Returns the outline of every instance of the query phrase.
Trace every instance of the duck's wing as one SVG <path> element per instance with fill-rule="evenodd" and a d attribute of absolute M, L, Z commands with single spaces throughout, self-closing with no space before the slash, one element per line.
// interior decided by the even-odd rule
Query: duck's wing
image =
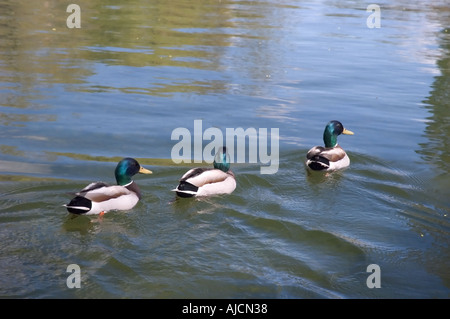
<path fill-rule="evenodd" d="M 331 162 L 337 162 L 341 160 L 346 156 L 346 152 L 338 145 L 333 148 L 326 148 L 322 153 L 321 151 L 320 156 L 322 156 L 326 158 Z"/>
<path fill-rule="evenodd" d="M 320 146 L 316 146 L 312 148 L 311 148 L 308 152 L 306 156 L 307 159 L 312 159 L 313 157 L 318 155 L 325 150 L 325 147 Z"/>
<path fill-rule="evenodd" d="M 97 189 L 105 187 L 109 187 L 109 185 L 103 182 L 93 182 L 85 187 L 80 191 L 77 193 L 75 194 L 79 196 L 83 196 L 87 193 L 91 191 L 93 191 Z"/>
<path fill-rule="evenodd" d="M 205 172 L 212 169 L 204 168 L 193 168 L 188 171 L 183 175 L 179 181 L 179 183 L 176 188 L 171 191 L 176 191 L 178 195 L 182 197 L 191 197 L 197 194 L 198 189 L 201 185 L 199 176 Z"/>
<path fill-rule="evenodd" d="M 236 186 L 234 175 L 230 170 L 226 173 L 218 169 L 204 168 L 195 168 L 190 170 L 185 174 L 182 177 L 178 186 L 172 191 L 176 191 L 179 196 L 184 197 L 188 197 L 200 195 L 205 195 L 227 193 L 231 193 Z"/>
<path fill-rule="evenodd" d="M 185 181 L 192 178 L 196 178 L 195 177 L 200 175 L 206 171 L 211 170 L 210 168 L 193 168 L 188 171 L 181 177 L 180 182 Z"/>
<path fill-rule="evenodd" d="M 110 186 L 107 184 L 100 182 L 92 183 L 87 186 L 76 195 L 86 198 L 94 202 L 103 202 L 111 199 L 120 197 L 122 196 L 131 194 L 132 192 L 125 187 L 118 185 Z"/>
<path fill-rule="evenodd" d="M 322 157 L 326 159 L 331 162 L 336 162 L 344 158 L 346 155 L 345 151 L 338 145 L 335 147 L 331 148 L 327 148 L 320 146 L 313 147 L 313 148 L 309 150 L 306 156 L 308 160 L 313 160 L 318 156 Z"/>
<path fill-rule="evenodd" d="M 198 188 L 196 196 L 205 196 L 223 194 L 231 194 L 235 190 L 236 186 L 236 182 L 234 174 L 230 170 L 223 176 L 221 176 L 220 180 L 210 183 L 208 183 Z"/>
<path fill-rule="evenodd" d="M 189 171 L 182 177 L 181 182 L 187 182 L 197 187 L 201 187 L 207 184 L 216 183 L 224 181 L 226 178 L 230 177 L 230 175 L 218 169 L 209 169 L 200 168 L 196 169 Z"/>

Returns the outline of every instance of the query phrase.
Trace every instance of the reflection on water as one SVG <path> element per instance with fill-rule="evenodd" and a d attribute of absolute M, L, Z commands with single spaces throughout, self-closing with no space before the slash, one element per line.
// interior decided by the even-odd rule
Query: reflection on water
<path fill-rule="evenodd" d="M 334 1 L 232 1 L 224 0 L 130 1 L 116 5 L 107 0 L 77 1 L 82 10 L 82 29 L 66 28 L 67 4 L 57 1 L 0 0 L 0 256 L 0 295 L 37 298 L 141 297 L 217 297 L 311 298 L 382 297 L 448 297 L 449 291 L 449 146 L 449 58 L 448 3 L 435 0 L 432 5 L 400 0 L 382 6 L 382 28 L 368 29 L 366 3 Z M 171 191 L 190 165 L 175 165 L 169 156 L 175 143 L 170 137 L 175 127 L 192 128 L 193 121 L 201 119 L 205 128 L 280 128 L 280 168 L 276 175 L 259 175 L 260 164 L 235 165 L 237 188 L 233 194 L 217 198 L 180 200 Z M 134 210 L 124 214 L 108 213 L 103 219 L 68 215 L 64 206 L 72 192 L 95 180 L 114 183 L 113 169 L 119 158 L 133 156 L 155 173 L 149 178 L 138 178 L 143 197 Z M 312 174 L 305 170 L 304 161 L 307 149 L 322 142 L 323 126 L 331 119 L 341 120 L 356 132 L 354 138 L 338 140 L 352 160 L 350 168 L 331 174 Z M 69 263 L 79 263 L 85 271 L 84 290 L 69 291 L 55 274 L 63 272 Z M 368 289 L 366 268 L 369 263 L 378 263 L 382 270 L 382 289 Z"/>
<path fill-rule="evenodd" d="M 437 62 L 440 74 L 435 77 L 430 94 L 424 102 L 429 115 L 426 119 L 426 126 L 424 134 L 427 139 L 425 143 L 419 143 L 420 148 L 418 152 L 423 158 L 435 171 L 431 179 L 427 181 L 427 197 L 432 200 L 430 204 L 416 203 L 406 214 L 410 216 L 413 227 L 417 227 L 416 220 L 425 221 L 429 225 L 425 228 L 431 234 L 441 234 L 436 236 L 438 242 L 434 244 L 434 248 L 446 262 L 437 261 L 428 265 L 430 271 L 444 274 L 443 279 L 446 285 L 450 285 L 450 276 L 448 272 L 450 253 L 448 249 L 450 245 L 450 224 L 448 220 L 450 213 L 450 202 L 449 198 L 450 182 L 449 176 L 450 170 L 450 145 L 448 139 L 450 132 L 450 73 L 449 69 L 450 61 L 450 29 L 444 24 L 445 28 L 441 28 L 438 38 L 440 47 L 444 53 Z M 443 11 L 446 15 L 445 22 L 450 18 L 450 13 L 448 9 Z M 435 259 L 430 255 L 429 258 Z"/>
<path fill-rule="evenodd" d="M 446 53 L 436 62 L 441 74 L 435 77 L 434 82 L 431 87 L 431 94 L 424 102 L 430 114 L 426 122 L 425 136 L 427 137 L 427 142 L 420 144 L 421 148 L 420 152 L 426 161 L 442 170 L 446 175 L 450 173 L 450 145 L 448 139 L 450 132 L 450 93 L 449 89 L 450 85 L 450 73 L 449 69 L 450 61 L 450 29 L 442 29 L 440 38 L 442 51 Z M 450 184 L 447 185 L 446 189 L 449 189 Z"/>
<path fill-rule="evenodd" d="M 99 230 L 97 223 L 101 223 L 100 219 L 97 220 L 86 216 L 68 215 L 68 216 L 62 225 L 64 231 L 69 232 L 78 232 L 82 235 L 91 234 L 89 233 L 94 233 Z"/>
<path fill-rule="evenodd" d="M 11 85 L 21 83 L 20 91 L 24 94 L 38 92 L 39 88 L 59 83 L 71 84 L 83 88 L 83 84 L 90 84 L 85 89 L 98 91 L 116 89 L 127 91 L 140 90 L 140 93 L 159 94 L 174 92 L 194 92 L 222 91 L 226 85 L 226 79 L 211 79 L 212 81 L 197 81 L 186 71 L 187 78 L 177 83 L 170 83 L 170 77 L 166 74 L 182 68 L 219 71 L 224 68 L 225 55 L 239 54 L 242 59 L 239 68 L 249 68 L 248 59 L 256 60 L 261 66 L 268 65 L 271 58 L 265 54 L 270 51 L 261 49 L 261 41 L 266 39 L 270 10 L 258 5 L 259 14 L 250 12 L 253 3 L 238 3 L 226 1 L 180 1 L 168 7 L 164 1 L 145 2 L 132 0 L 126 4 L 110 6 L 108 1 L 91 1 L 79 2 L 82 12 L 82 29 L 69 29 L 65 26 L 67 14 L 64 5 L 57 1 L 45 1 L 45 5 L 23 1 L 1 1 L 5 20 L 0 30 L 2 39 L 2 81 Z M 25 100 L 5 94 L 1 105 L 20 107 L 30 107 Z M 120 79 L 131 71 L 119 69 L 121 65 L 138 68 L 147 67 L 141 75 Z M 95 76 L 99 71 L 111 73 L 117 82 L 103 83 L 110 78 L 105 73 L 97 82 Z M 242 46 L 246 45 L 236 53 L 231 53 L 227 48 Z M 148 90 L 143 89 L 142 82 L 147 84 Z M 153 67 L 165 68 L 156 72 Z M 110 67 L 105 68 L 97 63 Z"/>

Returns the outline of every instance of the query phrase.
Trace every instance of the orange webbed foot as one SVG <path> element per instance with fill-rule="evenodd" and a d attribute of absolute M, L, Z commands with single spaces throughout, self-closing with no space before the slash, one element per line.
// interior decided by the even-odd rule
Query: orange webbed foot
<path fill-rule="evenodd" d="M 106 211 L 101 211 L 98 215 L 98 220 L 97 218 L 98 222 L 102 222 L 103 220 L 103 216 L 105 215 Z"/>

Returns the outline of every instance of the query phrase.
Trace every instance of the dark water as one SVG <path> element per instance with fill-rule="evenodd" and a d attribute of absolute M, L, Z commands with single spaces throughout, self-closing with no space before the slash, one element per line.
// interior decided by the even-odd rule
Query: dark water
<path fill-rule="evenodd" d="M 59 1 L 0 1 L 0 269 L 0 296 L 22 298 L 448 298 L 450 293 L 450 194 L 449 117 L 450 6 L 444 1 L 399 1 L 378 3 L 381 9 L 381 28 L 368 28 L 367 2 L 352 1 L 137 1 L 111 5 L 110 1 L 77 1 L 81 9 L 81 29 L 66 26 L 67 6 Z M 184 127 L 191 132 L 193 140 L 210 127 L 225 133 L 227 128 L 279 128 L 279 168 L 275 174 L 261 174 L 262 161 L 232 164 L 238 184 L 233 194 L 200 200 L 177 200 L 172 191 L 181 175 L 194 164 L 174 164 L 170 153 L 178 140 L 170 139 L 174 130 Z M 63 206 L 73 192 L 96 180 L 114 183 L 113 170 L 119 158 L 132 156 L 155 174 L 135 177 L 144 197 L 132 211 L 107 213 L 103 218 L 69 215 Z M 338 137 L 351 159 L 350 168 L 327 176 L 307 174 L 302 163 L 309 148 L 322 143 L 323 126 L 331 119 L 338 119 L 356 135 Z M 67 287 L 68 265 L 78 264 L 81 274 L 81 289 Z M 368 288 L 369 264 L 379 265 L 381 288 Z M 194 132 L 194 120 L 201 120 L 202 132 Z"/>

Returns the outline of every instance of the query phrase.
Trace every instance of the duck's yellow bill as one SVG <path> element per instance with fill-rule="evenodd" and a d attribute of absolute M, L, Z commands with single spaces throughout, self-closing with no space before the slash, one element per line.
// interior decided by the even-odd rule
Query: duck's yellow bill
<path fill-rule="evenodd" d="M 142 167 L 140 167 L 139 172 L 139 173 L 146 174 L 152 174 L 152 171 L 149 170 Z"/>
<path fill-rule="evenodd" d="M 342 133 L 342 134 L 349 135 L 353 135 L 355 134 L 351 131 L 344 128 L 343 132 Z"/>

